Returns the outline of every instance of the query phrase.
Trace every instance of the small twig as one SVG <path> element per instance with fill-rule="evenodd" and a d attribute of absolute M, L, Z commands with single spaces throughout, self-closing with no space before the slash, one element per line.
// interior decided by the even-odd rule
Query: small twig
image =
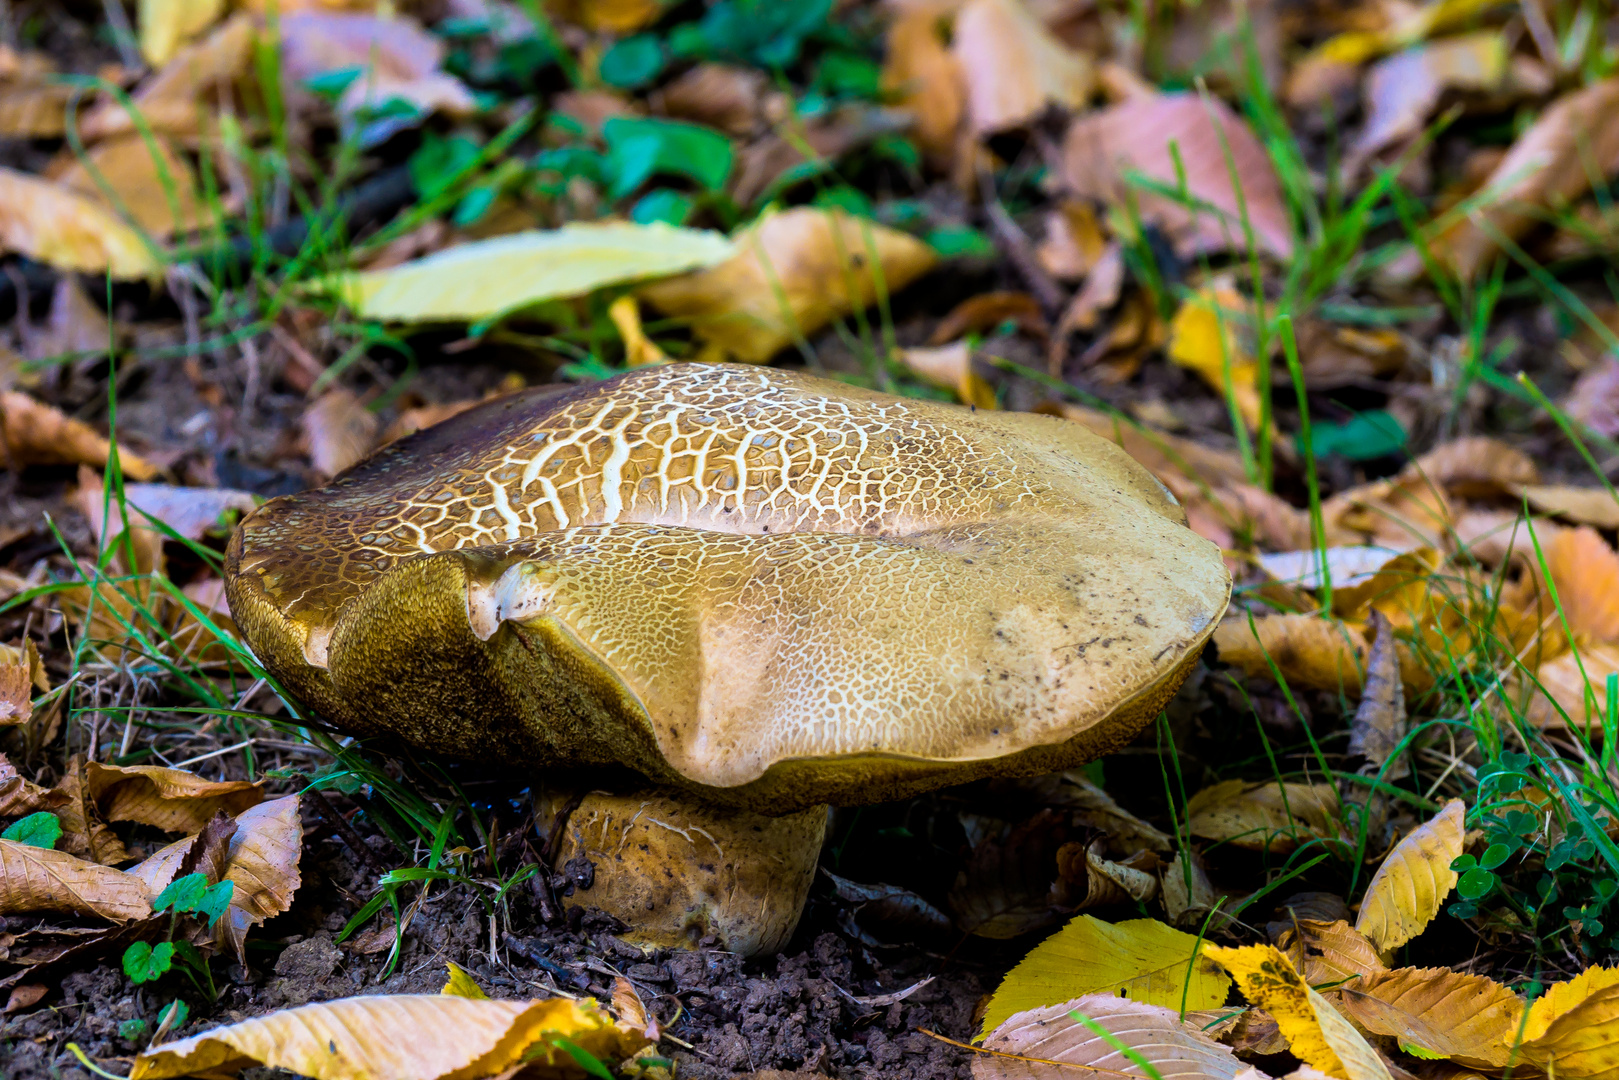
<path fill-rule="evenodd" d="M 379 875 L 388 873 L 391 869 L 363 840 L 332 803 L 325 793 L 315 786 L 306 789 L 312 797 L 311 804 L 325 821 L 329 823 L 348 847 Z"/>
<path fill-rule="evenodd" d="M 1007 212 L 999 200 L 991 174 L 986 168 L 979 171 L 980 193 L 996 245 L 1012 265 L 1049 318 L 1057 319 L 1068 300 L 1063 289 L 1040 266 L 1028 237 Z"/>

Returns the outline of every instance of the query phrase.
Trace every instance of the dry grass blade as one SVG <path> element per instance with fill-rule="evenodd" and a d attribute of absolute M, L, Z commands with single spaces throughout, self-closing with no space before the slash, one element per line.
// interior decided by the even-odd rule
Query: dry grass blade
<path fill-rule="evenodd" d="M 1162 1080 L 1235 1080 L 1247 1067 L 1231 1051 L 1180 1019 L 1178 1011 L 1099 993 L 1016 1014 L 998 1026 L 984 1041 L 983 1049 L 992 1052 L 972 1059 L 973 1080 L 1058 1080 L 1069 1077 L 1143 1077 L 1148 1074 L 1117 1048 L 1114 1043 L 1125 1045 L 1148 1062 Z M 1069 1014 L 1085 1016 L 1108 1033 L 1111 1041 Z"/>
<path fill-rule="evenodd" d="M 114 766 L 89 761 L 86 767 L 87 791 L 106 821 L 135 821 L 173 832 L 197 833 L 220 811 L 235 815 L 263 800 L 262 781 L 211 781 L 187 771 L 156 766 Z"/>
<path fill-rule="evenodd" d="M 0 915 L 45 911 L 91 916 L 119 923 L 151 915 L 150 898 L 144 882 L 138 877 L 58 851 L 0 839 Z"/>
<path fill-rule="evenodd" d="M 1452 861 L 1462 854 L 1466 807 L 1462 800 L 1451 800 L 1438 815 L 1401 840 L 1384 860 L 1370 882 L 1354 927 L 1380 950 L 1386 952 L 1411 940 L 1428 925 L 1457 881 L 1457 873 L 1449 867 Z"/>
<path fill-rule="evenodd" d="M 1372 1033 L 1390 1036 L 1471 1067 L 1500 1068 L 1510 1064 L 1524 1009 L 1523 1000 L 1506 987 L 1486 977 L 1438 968 L 1401 968 L 1354 982 L 1342 988 L 1338 1004 L 1346 1015 Z"/>
<path fill-rule="evenodd" d="M 429 1080 L 494 1076 L 537 1051 L 537 1064 L 554 1070 L 573 1059 L 548 1040 L 561 1036 L 599 1057 L 618 1060 L 641 1041 L 617 1028 L 592 1002 L 501 1000 L 479 1000 L 451 995 L 400 994 L 348 998 L 272 1013 L 153 1048 L 137 1057 L 129 1080 L 160 1080 L 205 1072 L 226 1072 L 257 1064 L 286 1069 L 320 1080 Z"/>

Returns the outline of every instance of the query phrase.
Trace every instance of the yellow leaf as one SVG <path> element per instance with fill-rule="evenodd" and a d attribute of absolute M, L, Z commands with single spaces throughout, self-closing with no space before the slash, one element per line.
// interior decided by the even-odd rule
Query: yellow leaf
<path fill-rule="evenodd" d="M 1209 956 L 1230 971 L 1246 999 L 1273 1015 L 1293 1054 L 1308 1065 L 1340 1080 L 1391 1080 L 1390 1073 L 1375 1050 L 1330 1003 L 1305 983 L 1283 953 L 1268 945 L 1229 947 L 1204 945 Z"/>
<path fill-rule="evenodd" d="M 1248 313 L 1247 301 L 1228 284 L 1220 283 L 1202 289 L 1184 301 L 1171 321 L 1168 355 L 1172 361 L 1195 372 L 1214 390 L 1234 401 L 1244 421 L 1250 429 L 1259 427 L 1260 405 L 1257 364 L 1237 332 Z"/>
<path fill-rule="evenodd" d="M 154 277 L 162 267 L 155 253 L 138 233 L 98 200 L 34 175 L 0 167 L 0 246 L 61 269 L 91 273 L 109 273 L 117 280 Z"/>
<path fill-rule="evenodd" d="M 966 112 L 973 133 L 983 135 L 1023 125 L 1051 103 L 1071 109 L 1082 108 L 1091 91 L 1094 74 L 1089 56 L 1074 50 L 1054 35 L 1023 0 L 972 0 L 957 13 L 952 49 L 966 88 Z"/>
<path fill-rule="evenodd" d="M 1111 925 L 1088 915 L 1080 915 L 1032 950 L 1009 972 L 990 1000 L 984 1016 L 983 1031 L 993 1030 L 1014 1013 L 1055 1004 L 1082 995 L 1106 993 L 1173 1009 L 1208 1009 L 1224 1004 L 1231 981 L 1205 956 L 1192 957 L 1197 938 L 1152 919 L 1135 919 Z"/>
<path fill-rule="evenodd" d="M 645 1041 L 620 1029 L 590 1001 L 477 1000 L 449 995 L 408 994 L 353 997 L 271 1013 L 156 1047 L 136 1057 L 130 1080 L 163 1080 L 200 1073 L 224 1073 L 255 1065 L 280 1068 L 321 1080 L 465 1080 L 493 1076 L 529 1056 L 553 1075 L 583 1075 L 569 1056 L 552 1041 L 561 1036 L 602 1059 L 617 1060 Z"/>
<path fill-rule="evenodd" d="M 488 995 L 468 972 L 454 962 L 447 962 L 449 978 L 439 993 L 449 995 L 479 1000 L 489 1000 Z"/>
<path fill-rule="evenodd" d="M 1356 988 L 1388 970 L 1371 943 L 1342 920 L 1327 922 L 1300 918 L 1277 938 L 1276 944 L 1313 987 L 1344 984 Z"/>
<path fill-rule="evenodd" d="M 1331 784 L 1278 783 L 1270 782 L 1253 784 L 1240 780 L 1219 782 L 1194 794 L 1187 804 L 1188 827 L 1195 836 L 1228 842 L 1240 847 L 1278 852 L 1290 850 L 1310 838 L 1337 838 L 1340 834 L 1337 791 Z"/>
<path fill-rule="evenodd" d="M 104 99 L 86 112 L 80 127 L 85 139 L 99 139 L 138 130 L 134 117 L 140 116 L 146 130 L 177 135 L 196 135 L 216 116 L 217 106 L 212 103 L 225 89 L 252 71 L 251 56 L 258 37 L 255 21 L 245 13 L 238 13 L 200 40 L 181 48 L 163 67 L 143 80 L 132 94 L 130 105 L 119 99 Z"/>
<path fill-rule="evenodd" d="M 224 12 L 225 0 L 140 0 L 138 7 L 139 42 L 143 57 L 154 67 L 160 67 L 168 62 L 180 47 L 217 21 Z"/>
<path fill-rule="evenodd" d="M 1571 981 L 1554 985 L 1530 1007 L 1522 1049 L 1523 1059 L 1555 1076 L 1569 1080 L 1614 1076 L 1619 1070 L 1619 969 L 1593 967 Z"/>
<path fill-rule="evenodd" d="M 1526 499 L 1535 510 L 1569 519 L 1577 523 L 1609 530 L 1619 529 L 1619 501 L 1608 489 L 1576 486 L 1519 484 L 1512 487 L 1513 493 Z"/>
<path fill-rule="evenodd" d="M 548 300 L 577 297 L 604 286 L 667 276 L 724 262 L 735 252 L 731 242 L 717 232 L 679 228 L 663 224 L 573 223 L 554 230 L 533 230 L 455 246 L 418 260 L 382 270 L 349 275 L 336 282 L 341 298 L 363 317 L 402 321 L 476 321 Z"/>
<path fill-rule="evenodd" d="M 1462 854 L 1466 805 L 1460 800 L 1451 800 L 1435 817 L 1408 835 L 1388 854 L 1370 882 L 1354 927 L 1384 953 L 1415 938 L 1439 911 L 1445 897 L 1455 885 L 1457 873 L 1449 868 L 1452 861 Z"/>
<path fill-rule="evenodd" d="M 1395 1036 L 1433 1056 L 1451 1058 L 1460 1064 L 1483 1068 L 1502 1068 L 1511 1062 L 1523 1014 L 1523 1001 L 1508 988 L 1486 977 L 1442 968 L 1401 968 L 1349 984 L 1341 990 L 1340 1007 L 1346 1015 L 1374 1034 Z"/>
<path fill-rule="evenodd" d="M 562 18 L 589 29 L 623 35 L 632 33 L 654 22 L 667 5 L 667 0 L 551 0 L 546 6 Z"/>
<path fill-rule="evenodd" d="M 659 363 L 666 363 L 670 360 L 663 350 L 644 332 L 636 300 L 632 295 L 619 296 L 609 307 L 608 314 L 619 333 L 625 352 L 625 366 L 636 367 Z"/>
<path fill-rule="evenodd" d="M 745 362 L 764 362 L 785 346 L 812 333 L 834 319 L 876 302 L 879 288 L 891 294 L 931 269 L 938 259 L 930 247 L 907 234 L 840 212 L 803 207 L 776 213 L 755 223 L 736 238 L 737 254 L 714 268 L 644 287 L 639 295 L 665 314 L 690 319 L 695 333 L 717 350 Z"/>
<path fill-rule="evenodd" d="M 127 213 L 132 222 L 158 239 L 166 239 L 178 231 L 190 231 L 206 220 L 206 211 L 198 194 L 198 184 L 193 170 L 164 137 L 155 135 L 150 142 L 137 131 L 99 141 L 82 160 L 73 157 L 60 172 L 51 173 L 57 182 L 103 204 L 118 213 Z"/>
<path fill-rule="evenodd" d="M 961 403 L 985 409 L 994 409 L 997 403 L 994 388 L 975 372 L 972 365 L 972 350 L 966 340 L 943 346 L 905 348 L 894 351 L 896 356 L 912 373 L 937 386 L 953 391 Z"/>

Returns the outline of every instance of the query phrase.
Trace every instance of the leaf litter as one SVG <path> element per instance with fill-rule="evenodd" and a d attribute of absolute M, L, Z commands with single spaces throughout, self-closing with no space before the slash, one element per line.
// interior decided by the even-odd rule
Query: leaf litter
<path fill-rule="evenodd" d="M 1614 706 L 1619 697 L 1616 307 L 1601 267 L 1614 248 L 1615 92 L 1605 15 L 1575 4 L 1157 5 L 1135 22 L 1117 6 L 1029 2 L 500 4 L 144 2 L 64 15 L 71 30 L 0 40 L 0 242 L 5 248 L 0 365 L 0 752 L 0 1063 L 19 1077 L 96 1065 L 152 1077 L 265 1063 L 324 1077 L 335 1054 L 366 1075 L 492 1075 L 517 1064 L 574 1075 L 1102 1076 L 1607 1076 L 1616 1065 Z M 1196 675 L 1135 744 L 1082 771 L 979 785 L 835 817 L 804 927 L 782 955 L 746 963 L 710 950 L 642 954 L 599 917 L 560 914 L 586 868 L 552 866 L 522 776 L 403 758 L 337 737 L 266 680 L 235 634 L 218 568 L 234 520 L 264 499 L 334 478 L 384 444 L 526 385 L 565 387 L 626 368 L 696 358 L 812 366 L 868 388 L 1061 417 L 1118 444 L 1162 481 L 1234 571 L 1237 598 Z"/>

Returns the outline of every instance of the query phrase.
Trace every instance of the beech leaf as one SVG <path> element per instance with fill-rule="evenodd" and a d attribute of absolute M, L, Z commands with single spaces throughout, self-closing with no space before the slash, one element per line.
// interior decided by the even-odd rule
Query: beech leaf
<path fill-rule="evenodd" d="M 1082 996 L 1060 1004 L 1019 1012 L 999 1024 L 984 1041 L 984 1049 L 997 1053 L 976 1056 L 971 1063 L 974 1080 L 1057 1080 L 1077 1076 L 1147 1076 L 1151 1075 L 1116 1046 L 1128 1047 L 1154 1070 L 1158 1080 L 1235 1080 L 1249 1068 L 1230 1051 L 1181 1018 L 1173 1009 L 1101 994 Z M 1108 1033 L 1110 1040 L 1073 1015 L 1077 1013 Z"/>
<path fill-rule="evenodd" d="M 1384 953 L 1408 942 L 1422 932 L 1436 914 L 1458 878 L 1450 867 L 1453 860 L 1462 854 L 1466 807 L 1462 800 L 1451 800 L 1436 816 L 1401 840 L 1387 855 L 1370 882 L 1354 927 Z"/>

